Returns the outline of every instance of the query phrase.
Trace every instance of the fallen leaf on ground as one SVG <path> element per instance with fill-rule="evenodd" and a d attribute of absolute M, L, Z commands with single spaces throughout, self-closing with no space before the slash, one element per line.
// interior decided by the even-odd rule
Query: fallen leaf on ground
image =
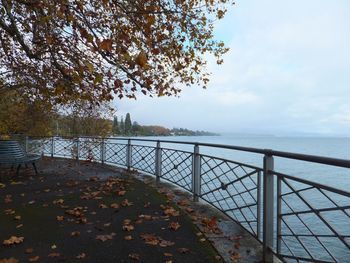
<path fill-rule="evenodd" d="M 134 230 L 134 226 L 132 225 L 125 225 L 121 228 L 125 231 L 130 231 Z"/>
<path fill-rule="evenodd" d="M 52 258 L 59 257 L 60 257 L 60 253 L 53 252 L 53 253 L 48 254 L 48 257 Z"/>
<path fill-rule="evenodd" d="M 110 204 L 110 208 L 117 209 L 121 208 L 120 207 L 119 204 L 115 203 L 111 203 L 113 204 Z"/>
<path fill-rule="evenodd" d="M 104 242 L 108 240 L 114 239 L 113 238 L 115 235 L 115 233 L 110 233 L 112 234 L 102 235 L 98 235 L 97 234 L 96 239 L 101 241 Z"/>
<path fill-rule="evenodd" d="M 5 259 L 0 259 L 0 263 L 16 263 L 20 262 L 16 259 L 12 257 L 11 258 Z"/>
<path fill-rule="evenodd" d="M 139 214 L 139 218 L 141 218 L 147 220 L 152 220 L 152 216 L 150 215 L 145 215 L 141 214 L 140 216 Z"/>
<path fill-rule="evenodd" d="M 241 258 L 240 254 L 235 252 L 230 256 L 230 259 L 234 262 L 238 262 Z"/>
<path fill-rule="evenodd" d="M 63 221 L 64 220 L 64 216 L 56 216 L 56 220 L 59 221 Z"/>
<path fill-rule="evenodd" d="M 144 240 L 146 244 L 153 245 L 158 245 L 159 243 L 159 241 L 157 237 L 153 234 L 142 234 L 140 235 L 141 239 L 143 239 Z"/>
<path fill-rule="evenodd" d="M 4 210 L 4 211 L 6 215 L 11 215 L 15 214 L 15 210 L 11 209 L 8 209 Z"/>
<path fill-rule="evenodd" d="M 127 225 L 131 223 L 131 220 L 129 219 L 124 219 L 123 221 L 123 225 Z"/>
<path fill-rule="evenodd" d="M 175 231 L 179 228 L 180 228 L 181 225 L 177 222 L 170 222 L 168 226 L 168 228 Z"/>
<path fill-rule="evenodd" d="M 24 241 L 24 237 L 11 236 L 9 239 L 3 241 L 3 245 L 8 246 L 15 244 L 19 244 L 23 242 Z"/>
<path fill-rule="evenodd" d="M 179 216 L 179 211 L 176 210 L 172 207 L 166 207 L 163 211 L 164 215 L 169 216 Z"/>
<path fill-rule="evenodd" d="M 212 219 L 207 218 L 203 218 L 202 221 L 202 225 L 206 227 L 210 232 L 217 233 L 221 233 L 221 231 L 218 226 L 217 223 L 217 219 L 214 217 L 210 218 Z"/>
<path fill-rule="evenodd" d="M 35 262 L 39 260 L 41 258 L 39 256 L 35 256 L 30 258 L 27 260 L 30 262 Z"/>
<path fill-rule="evenodd" d="M 182 199 L 178 201 L 177 204 L 181 206 L 188 206 L 189 204 L 189 200 L 185 199 Z"/>
<path fill-rule="evenodd" d="M 64 202 L 64 200 L 62 199 L 56 199 L 58 200 L 54 200 L 53 203 L 53 204 L 57 204 L 55 205 L 59 204 L 63 204 Z"/>
<path fill-rule="evenodd" d="M 159 245 L 160 247 L 164 247 L 173 246 L 175 243 L 171 241 L 164 240 L 160 240 Z"/>
<path fill-rule="evenodd" d="M 140 260 L 140 258 L 139 254 L 133 253 L 132 253 L 128 255 L 129 258 L 133 260 L 138 261 Z"/>
<path fill-rule="evenodd" d="M 126 191 L 118 191 L 117 194 L 118 196 L 122 196 L 125 195 Z"/>
<path fill-rule="evenodd" d="M 133 204 L 133 203 L 128 201 L 128 199 L 126 199 L 122 201 L 121 205 L 124 207 L 128 206 L 132 206 Z"/>

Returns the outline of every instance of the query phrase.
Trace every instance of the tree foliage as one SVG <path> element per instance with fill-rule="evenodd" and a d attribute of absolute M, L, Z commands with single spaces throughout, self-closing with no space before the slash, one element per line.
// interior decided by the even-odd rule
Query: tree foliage
<path fill-rule="evenodd" d="M 125 133 L 126 135 L 130 135 L 132 132 L 132 124 L 131 120 L 130 113 L 127 113 L 125 119 Z"/>
<path fill-rule="evenodd" d="M 0 90 L 9 89 L 15 90 L 33 100 L 44 100 L 54 104 L 68 104 L 78 99 L 97 104 L 102 101 L 111 100 L 113 93 L 120 97 L 135 98 L 139 92 L 152 96 L 175 95 L 179 93 L 181 86 L 196 84 L 204 86 L 208 83 L 208 73 L 205 67 L 206 61 L 203 55 L 209 52 L 216 57 L 219 64 L 222 62 L 221 57 L 227 50 L 222 42 L 213 39 L 214 21 L 223 17 L 226 11 L 225 7 L 231 0 L 110 0 L 0 0 Z"/>
<path fill-rule="evenodd" d="M 93 136 L 109 136 L 112 132 L 113 122 L 109 119 L 113 113 L 110 107 L 106 104 L 102 104 L 99 106 L 93 106 L 86 104 L 82 101 L 77 101 L 69 108 L 65 107 L 65 112 L 61 113 L 53 122 L 53 130 L 57 129 L 56 135 L 63 136 L 78 136 L 82 135 Z"/>
<path fill-rule="evenodd" d="M 39 135 L 50 135 L 51 127 L 51 122 L 54 115 L 53 109 L 47 104 L 42 102 L 36 101 L 31 101 L 27 99 L 20 96 L 17 91 L 13 90 L 2 92 L 0 99 L 0 134 L 16 134 Z"/>

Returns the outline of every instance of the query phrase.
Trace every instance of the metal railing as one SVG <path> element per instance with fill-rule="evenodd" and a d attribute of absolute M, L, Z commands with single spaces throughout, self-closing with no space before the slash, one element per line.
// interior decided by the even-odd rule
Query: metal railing
<path fill-rule="evenodd" d="M 73 158 L 79 160 L 87 160 L 136 169 L 155 176 L 157 181 L 166 180 L 192 193 L 195 201 L 204 200 L 224 213 L 247 230 L 251 235 L 260 240 L 263 246 L 263 256 L 265 262 L 273 262 L 274 255 L 284 262 L 350 262 L 350 192 L 278 172 L 274 168 L 274 157 L 278 157 L 328 165 L 336 167 L 350 168 L 350 161 L 346 160 L 253 148 L 203 143 L 198 143 L 163 140 L 153 140 L 133 138 L 94 138 L 90 137 L 70 138 L 58 138 L 32 138 L 26 143 L 28 152 L 40 152 L 47 156 Z M 201 153 L 199 147 L 209 147 L 254 153 L 263 155 L 263 167 L 256 166 Z M 188 147 L 193 146 L 193 151 L 189 151 L 163 147 L 164 145 L 174 144 Z"/>

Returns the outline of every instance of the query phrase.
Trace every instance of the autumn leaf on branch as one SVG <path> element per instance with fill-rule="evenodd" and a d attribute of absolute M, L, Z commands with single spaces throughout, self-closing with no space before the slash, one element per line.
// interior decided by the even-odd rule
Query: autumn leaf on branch
<path fill-rule="evenodd" d="M 218 64 L 222 64 L 222 57 L 228 50 L 223 43 L 214 38 L 214 22 L 224 17 L 228 5 L 233 3 L 233 0 L 220 0 L 202 1 L 188 0 L 172 2 L 167 0 L 153 1 L 124 1 L 120 6 L 120 1 L 108 0 L 92 0 L 90 1 L 78 1 L 78 6 L 72 1 L 40 1 L 40 5 L 32 1 L 3 1 L 4 8 L 0 20 L 0 63 L 2 70 L 0 76 L 0 89 L 16 90 L 21 97 L 36 101 L 44 102 L 48 105 L 69 105 L 79 99 L 96 105 L 106 101 L 111 101 L 115 97 L 137 98 L 142 93 L 151 96 L 167 96 L 178 95 L 184 86 L 199 85 L 203 87 L 207 85 L 209 73 L 206 66 L 208 58 L 207 54 L 214 56 Z"/>

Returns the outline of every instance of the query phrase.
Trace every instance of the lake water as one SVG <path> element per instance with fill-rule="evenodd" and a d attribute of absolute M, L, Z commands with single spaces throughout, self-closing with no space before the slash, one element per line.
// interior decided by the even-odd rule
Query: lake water
<path fill-rule="evenodd" d="M 290 152 L 322 156 L 344 159 L 350 160 L 350 138 L 322 138 L 300 137 L 292 137 L 242 136 L 172 136 L 168 137 L 145 137 L 145 139 L 152 139 L 167 140 L 221 144 L 268 149 Z M 276 171 L 285 173 L 320 183 L 350 191 L 350 169 L 338 168 L 337 167 L 281 158 L 275 158 L 275 169 Z M 261 167 L 263 166 L 263 155 L 209 147 L 201 147 L 200 152 L 206 154 L 246 163 Z M 189 145 L 167 144 L 161 144 L 167 147 L 189 151 L 193 151 L 193 147 Z"/>

